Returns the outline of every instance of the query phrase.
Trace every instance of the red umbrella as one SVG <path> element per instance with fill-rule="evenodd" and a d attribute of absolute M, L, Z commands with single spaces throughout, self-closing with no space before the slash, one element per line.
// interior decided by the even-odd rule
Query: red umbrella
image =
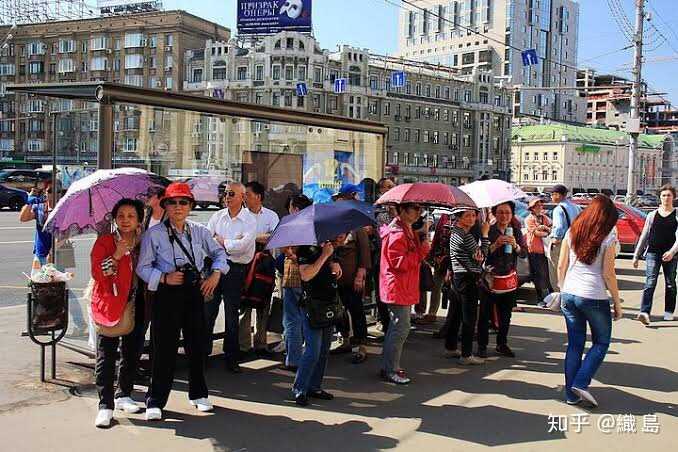
<path fill-rule="evenodd" d="M 448 208 L 463 206 L 476 207 L 474 201 L 465 193 L 461 190 L 453 186 L 441 183 L 427 183 L 420 182 L 398 185 L 381 196 L 376 202 L 376 204 L 393 204 L 414 203 L 428 206 Z"/>

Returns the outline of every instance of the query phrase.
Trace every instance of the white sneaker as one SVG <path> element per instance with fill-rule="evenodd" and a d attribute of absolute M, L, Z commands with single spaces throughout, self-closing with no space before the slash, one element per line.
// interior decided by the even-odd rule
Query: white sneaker
<path fill-rule="evenodd" d="M 129 397 L 121 397 L 116 399 L 115 400 L 115 409 L 123 411 L 127 413 L 136 413 L 140 411 L 141 407 L 134 402 L 134 400 Z"/>
<path fill-rule="evenodd" d="M 95 426 L 99 428 L 106 428 L 110 427 L 111 421 L 113 418 L 113 410 L 107 409 L 99 409 L 95 421 Z"/>
<path fill-rule="evenodd" d="M 159 408 L 146 408 L 145 417 L 147 421 L 161 420 L 162 418 L 162 410 Z"/>
<path fill-rule="evenodd" d="M 649 314 L 648 314 L 644 312 L 640 312 L 637 316 L 637 318 L 635 318 L 646 326 L 650 325 L 650 323 L 651 323 Z"/>
<path fill-rule="evenodd" d="M 664 321 L 673 321 L 674 319 L 673 313 L 669 312 L 665 312 L 663 317 Z"/>
<path fill-rule="evenodd" d="M 482 358 L 480 358 L 472 355 L 468 357 L 461 357 L 459 361 L 460 364 L 465 365 L 479 365 L 484 364 L 485 360 Z"/>
<path fill-rule="evenodd" d="M 213 406 L 211 402 L 206 398 L 201 398 L 194 400 L 190 400 L 190 404 L 197 408 L 199 411 L 204 412 L 209 412 L 213 410 Z"/>
<path fill-rule="evenodd" d="M 573 392 L 582 399 L 590 403 L 594 408 L 598 406 L 598 402 L 596 400 L 589 391 L 582 389 L 574 387 L 572 387 L 572 392 Z"/>

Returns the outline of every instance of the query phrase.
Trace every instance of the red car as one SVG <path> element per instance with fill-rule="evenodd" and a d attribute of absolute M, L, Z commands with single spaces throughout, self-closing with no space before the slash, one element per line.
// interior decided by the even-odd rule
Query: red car
<path fill-rule="evenodd" d="M 621 252 L 626 253 L 633 253 L 636 245 L 638 243 L 647 215 L 648 214 L 634 207 L 618 202 L 614 202 L 619 216 L 618 222 L 616 227 L 621 248 Z M 584 208 L 590 204 L 590 200 L 576 199 L 571 201 Z M 550 217 L 555 204 L 546 204 L 545 208 L 548 212 Z"/>

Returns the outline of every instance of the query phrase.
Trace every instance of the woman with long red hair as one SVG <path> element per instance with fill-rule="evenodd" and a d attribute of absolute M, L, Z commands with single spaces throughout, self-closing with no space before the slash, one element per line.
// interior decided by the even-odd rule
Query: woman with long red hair
<path fill-rule="evenodd" d="M 614 320 L 622 318 L 622 311 L 615 271 L 616 244 L 617 238 L 614 230 L 618 217 L 617 211 L 612 201 L 606 196 L 597 195 L 590 204 L 574 221 L 563 242 L 558 265 L 559 285 L 561 289 L 561 306 L 566 322 L 568 334 L 568 344 L 565 362 L 566 402 L 573 405 L 585 401 L 595 407 L 598 403 L 588 390 L 591 380 L 602 363 L 609 347 L 611 336 L 612 320 L 608 290 L 613 302 Z M 591 330 L 592 345 L 582 362 L 582 356 L 586 340 L 587 322 Z"/>

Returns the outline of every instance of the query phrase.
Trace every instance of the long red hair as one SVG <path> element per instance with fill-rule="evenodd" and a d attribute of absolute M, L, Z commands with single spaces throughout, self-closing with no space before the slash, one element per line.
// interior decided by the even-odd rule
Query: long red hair
<path fill-rule="evenodd" d="M 575 220 L 571 226 L 570 231 L 570 236 L 571 246 L 578 260 L 590 266 L 594 262 L 599 251 L 602 243 L 616 225 L 618 218 L 618 212 L 612 200 L 606 196 L 600 195 L 596 195 L 589 205 Z"/>

